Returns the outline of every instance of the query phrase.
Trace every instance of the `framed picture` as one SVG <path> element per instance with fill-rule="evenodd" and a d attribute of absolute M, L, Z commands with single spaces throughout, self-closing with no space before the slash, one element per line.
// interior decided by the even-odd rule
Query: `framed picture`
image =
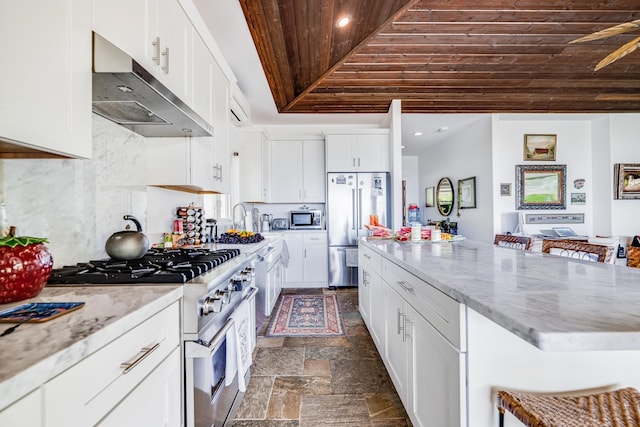
<path fill-rule="evenodd" d="M 640 199 L 640 164 L 614 164 L 614 199 Z"/>
<path fill-rule="evenodd" d="M 428 187 L 426 188 L 425 189 L 425 206 L 428 207 L 434 207 L 435 205 L 435 187 Z"/>
<path fill-rule="evenodd" d="M 571 204 L 574 205 L 582 205 L 586 204 L 586 193 L 571 193 Z"/>
<path fill-rule="evenodd" d="M 503 196 L 511 196 L 511 183 L 501 183 L 500 186 L 500 195 Z"/>
<path fill-rule="evenodd" d="M 516 165 L 516 209 L 566 209 L 566 165 Z"/>
<path fill-rule="evenodd" d="M 471 208 L 476 208 L 476 186 L 475 182 L 476 176 L 464 179 L 458 181 L 458 206 L 460 209 Z"/>
<path fill-rule="evenodd" d="M 556 144 L 557 136 L 554 134 L 524 134 L 524 142 L 523 159 L 526 161 L 555 161 L 556 157 Z"/>

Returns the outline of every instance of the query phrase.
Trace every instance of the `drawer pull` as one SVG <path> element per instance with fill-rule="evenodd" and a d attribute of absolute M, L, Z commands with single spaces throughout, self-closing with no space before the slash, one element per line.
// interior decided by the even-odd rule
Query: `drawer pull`
<path fill-rule="evenodd" d="M 364 257 L 370 260 L 371 260 L 371 257 L 367 254 L 366 253 L 362 255 L 364 256 Z"/>
<path fill-rule="evenodd" d="M 397 284 L 401 287 L 408 292 L 413 293 L 414 291 L 413 287 L 407 284 L 406 282 L 402 281 L 398 281 Z"/>
<path fill-rule="evenodd" d="M 123 369 L 123 375 L 128 373 L 154 351 L 159 348 L 160 344 L 161 343 L 157 343 L 150 347 L 143 347 L 140 352 L 135 359 L 131 362 L 122 363 L 120 367 Z"/>

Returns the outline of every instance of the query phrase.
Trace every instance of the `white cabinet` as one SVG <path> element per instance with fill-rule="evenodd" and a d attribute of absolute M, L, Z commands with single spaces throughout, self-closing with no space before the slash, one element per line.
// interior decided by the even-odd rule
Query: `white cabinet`
<path fill-rule="evenodd" d="M 316 203 L 325 203 L 325 183 L 324 140 L 273 140 L 271 144 L 271 163 L 270 167 L 271 173 L 270 183 L 271 189 L 271 196 L 270 201 L 274 203 L 295 203 L 299 202 Z"/>
<path fill-rule="evenodd" d="M 214 124 L 213 113 L 215 98 L 212 93 L 213 67 L 217 65 L 210 51 L 195 29 L 177 0 L 93 0 L 94 7 L 93 22 L 93 30 L 130 56 L 139 63 L 182 101 L 188 105 L 209 124 Z"/>
<path fill-rule="evenodd" d="M 464 306 L 388 260 L 382 259 L 382 274 L 384 278 L 385 324 L 385 337 L 383 359 L 400 397 L 414 426 L 426 426 L 460 427 L 467 425 L 466 406 L 466 339 L 465 330 L 466 322 Z"/>
<path fill-rule="evenodd" d="M 83 0 L 41 0 L 26 2 L 8 0 L 0 2 L 0 51 L 3 57 L 0 72 L 0 140 L 16 143 L 16 156 L 20 157 L 21 146 L 44 152 L 41 156 L 46 157 L 50 153 L 73 157 L 88 158 L 92 155 L 91 80 L 91 2 Z"/>
<path fill-rule="evenodd" d="M 147 169 L 147 184 L 171 188 L 178 190 L 197 192 L 212 189 L 215 183 L 213 179 L 213 159 L 215 142 L 213 137 L 192 138 L 188 137 L 165 138 L 145 138 Z"/>
<path fill-rule="evenodd" d="M 352 171 L 367 172 L 384 172 L 390 170 L 389 159 L 389 138 L 387 133 L 372 133 L 370 134 L 339 134 L 326 136 L 326 156 L 327 172 L 348 172 Z"/>
<path fill-rule="evenodd" d="M 36 390 L 23 397 L 9 406 L 0 411 L 0 426 L 18 426 L 39 427 L 43 426 L 42 395 L 41 388 Z"/>
<path fill-rule="evenodd" d="M 180 375 L 175 368 L 180 369 L 179 346 L 179 302 L 171 305 L 73 366 L 44 385 L 44 410 L 48 426 L 77 426 L 96 425 L 115 408 L 114 421 L 122 419 L 131 410 L 136 411 L 140 409 L 152 419 L 162 415 L 162 422 L 155 424 L 147 422 L 137 423 L 129 421 L 119 424 L 181 426 L 181 404 Z M 106 425 L 116 425 L 109 421 Z M 161 414 L 153 414 L 155 410 Z M 131 417 L 137 416 L 132 412 Z"/>
<path fill-rule="evenodd" d="M 219 193 L 231 193 L 231 170 L 230 130 L 231 126 L 229 114 L 230 85 L 222 70 L 215 61 L 212 65 L 212 77 L 213 107 L 214 141 L 212 163 L 209 170 L 211 170 L 213 182 L 211 189 Z"/>
<path fill-rule="evenodd" d="M 415 426 L 428 426 L 457 427 L 466 426 L 466 353 L 461 352 L 453 346 L 426 320 L 412 307 L 408 306 L 406 315 L 405 328 L 410 329 L 409 352 L 409 397 L 406 408 Z"/>
<path fill-rule="evenodd" d="M 270 143 L 266 136 L 261 132 L 239 130 L 239 137 L 240 145 L 239 167 L 242 172 L 239 177 L 240 201 L 247 202 L 270 202 Z"/>
<path fill-rule="evenodd" d="M 112 411 L 97 424 L 102 427 L 119 427 L 128 425 L 141 426 L 182 426 L 181 408 L 174 400 L 180 398 L 182 377 L 181 370 L 180 349 L 176 347 L 170 355 L 147 377 Z"/>
<path fill-rule="evenodd" d="M 326 231 L 290 231 L 285 233 L 289 256 L 289 262 L 287 267 L 285 267 L 284 283 L 284 287 L 323 287 L 327 285 L 328 281 L 328 251 Z"/>
<path fill-rule="evenodd" d="M 386 320 L 385 327 L 384 360 L 397 392 L 402 402 L 407 406 L 407 402 L 409 397 L 408 391 L 409 379 L 409 356 L 408 347 L 406 343 L 408 334 L 406 327 L 407 305 L 400 295 L 389 286 L 384 289 L 385 311 L 385 316 Z"/>
<path fill-rule="evenodd" d="M 365 246 L 360 245 L 358 249 L 358 269 L 359 279 L 358 284 L 359 306 L 360 312 L 380 353 L 384 353 L 385 319 L 384 284 L 381 274 L 381 270 L 382 260 L 381 256 Z"/>

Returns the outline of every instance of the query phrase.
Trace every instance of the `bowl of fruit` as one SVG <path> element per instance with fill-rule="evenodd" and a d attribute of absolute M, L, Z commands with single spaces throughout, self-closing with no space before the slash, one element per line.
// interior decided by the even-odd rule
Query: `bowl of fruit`
<path fill-rule="evenodd" d="M 53 259 L 49 249 L 45 245 L 48 241 L 44 238 L 21 236 L 17 237 L 11 234 L 0 238 L 0 304 L 19 301 L 37 296 L 45 286 L 50 276 L 53 266 Z"/>
<path fill-rule="evenodd" d="M 260 233 L 256 233 L 251 231 L 230 229 L 226 232 L 221 234 L 216 241 L 217 243 L 228 244 L 248 244 L 257 243 L 265 239 Z"/>

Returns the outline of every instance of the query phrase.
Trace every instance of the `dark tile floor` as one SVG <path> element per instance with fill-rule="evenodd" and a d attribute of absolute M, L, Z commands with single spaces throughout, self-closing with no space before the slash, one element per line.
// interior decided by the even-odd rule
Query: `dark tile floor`
<path fill-rule="evenodd" d="M 321 337 L 307 338 L 298 337 L 268 338 L 264 336 L 266 325 L 260 333 L 251 371 L 251 380 L 232 426 L 237 427 L 273 427 L 364 426 L 381 427 L 412 426 L 359 313 L 357 288 L 333 290 L 323 289 L 288 289 L 283 292 L 303 294 L 333 293 L 337 295 L 342 312 L 347 336 L 332 338 Z"/>

